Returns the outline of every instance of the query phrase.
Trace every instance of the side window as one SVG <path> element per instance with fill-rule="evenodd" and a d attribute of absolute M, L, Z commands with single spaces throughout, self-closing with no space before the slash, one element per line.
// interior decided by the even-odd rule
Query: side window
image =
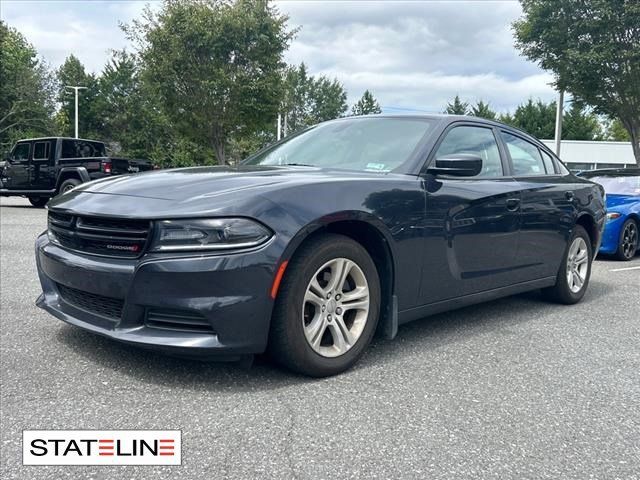
<path fill-rule="evenodd" d="M 501 132 L 502 137 L 507 147 L 511 157 L 515 176 L 526 176 L 543 175 L 546 173 L 544 164 L 538 147 L 516 136 L 506 132 Z"/>
<path fill-rule="evenodd" d="M 62 145 L 61 158 L 77 158 L 78 156 L 76 146 L 76 142 L 72 140 L 63 140 Z"/>
<path fill-rule="evenodd" d="M 11 158 L 15 161 L 24 161 L 28 160 L 30 151 L 30 143 L 21 143 L 16 145 Z"/>
<path fill-rule="evenodd" d="M 34 146 L 34 150 L 33 159 L 36 160 L 48 160 L 49 154 L 50 142 L 37 142 Z"/>
<path fill-rule="evenodd" d="M 104 144 L 97 142 L 93 142 L 81 140 L 63 140 L 62 145 L 62 158 L 92 158 L 105 156 L 104 148 Z"/>
<path fill-rule="evenodd" d="M 435 158 L 453 154 L 464 153 L 475 154 L 482 158 L 483 162 L 483 166 L 481 172 L 474 178 L 495 177 L 503 176 L 503 170 L 498 147 L 493 131 L 489 128 L 472 126 L 459 126 L 451 129 L 446 135 L 436 152 Z"/>
<path fill-rule="evenodd" d="M 556 165 L 558 170 L 561 175 L 566 175 L 570 174 L 570 172 L 568 168 L 560 161 L 557 159 L 556 158 L 555 165 Z"/>
<path fill-rule="evenodd" d="M 542 156 L 544 164 L 547 174 L 548 174 L 552 175 L 556 173 L 555 171 L 554 164 L 552 157 L 543 150 L 539 150 Z"/>

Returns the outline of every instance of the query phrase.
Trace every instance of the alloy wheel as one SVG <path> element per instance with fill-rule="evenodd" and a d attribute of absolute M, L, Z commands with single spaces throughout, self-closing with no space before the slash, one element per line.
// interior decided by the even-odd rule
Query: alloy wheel
<path fill-rule="evenodd" d="M 324 357 L 336 357 L 344 354 L 358 341 L 365 327 L 369 313 L 370 297 L 368 282 L 361 268 L 354 261 L 344 258 L 336 258 L 323 264 L 313 276 L 307 287 L 303 303 L 302 320 L 305 337 L 308 343 L 315 352 Z"/>
<path fill-rule="evenodd" d="M 638 228 L 635 222 L 631 221 L 626 226 L 623 232 L 622 237 L 622 252 L 625 258 L 630 259 L 635 255 L 638 245 Z"/>
<path fill-rule="evenodd" d="M 578 293 L 583 287 L 587 277 L 589 265 L 589 253 L 587 245 L 584 239 L 580 237 L 576 237 L 573 241 L 569 249 L 566 264 L 566 270 L 568 286 L 572 293 Z"/>

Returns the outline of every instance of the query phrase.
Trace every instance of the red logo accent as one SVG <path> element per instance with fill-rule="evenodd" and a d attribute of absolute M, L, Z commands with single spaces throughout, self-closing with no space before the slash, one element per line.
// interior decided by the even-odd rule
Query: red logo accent
<path fill-rule="evenodd" d="M 100 456 L 114 456 L 114 439 L 98 439 L 98 447 Z"/>
<path fill-rule="evenodd" d="M 161 439 L 159 440 L 160 444 L 160 450 L 159 455 L 162 456 L 173 456 L 174 454 L 174 440 L 172 439 Z"/>

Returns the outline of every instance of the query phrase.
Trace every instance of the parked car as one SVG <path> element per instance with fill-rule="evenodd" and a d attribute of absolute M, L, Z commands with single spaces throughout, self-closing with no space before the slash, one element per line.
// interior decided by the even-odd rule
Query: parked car
<path fill-rule="evenodd" d="M 26 196 L 34 207 L 43 207 L 51 197 L 71 189 L 82 183 L 95 179 L 127 173 L 133 173 L 152 169 L 152 165 L 144 160 L 134 160 L 107 156 L 105 143 L 92 140 L 56 137 L 47 137 L 21 140 L 17 142 L 0 170 L 0 196 Z"/>
<path fill-rule="evenodd" d="M 593 252 L 598 250 L 605 221 L 604 192 L 600 185 L 572 175 L 544 144 L 513 127 L 477 118 L 453 116 L 379 116 L 346 118 L 319 124 L 263 150 L 236 167 L 185 168 L 96 181 L 57 197 L 49 203 L 48 231 L 36 240 L 37 264 L 43 291 L 36 304 L 67 323 L 125 342 L 182 355 L 236 358 L 269 350 L 278 363 L 312 377 L 336 374 L 355 364 L 376 331 L 393 339 L 399 325 L 432 314 L 530 290 L 542 289 L 549 298 L 569 305 L 580 301 L 588 286 Z"/>
<path fill-rule="evenodd" d="M 623 168 L 621 169 L 601 169 L 581 173 L 580 176 L 587 178 L 603 186 L 606 192 L 607 218 L 603 239 L 599 252 L 605 254 L 615 255 L 619 260 L 627 261 L 633 259 L 640 247 L 639 237 L 640 223 L 640 168 Z"/>

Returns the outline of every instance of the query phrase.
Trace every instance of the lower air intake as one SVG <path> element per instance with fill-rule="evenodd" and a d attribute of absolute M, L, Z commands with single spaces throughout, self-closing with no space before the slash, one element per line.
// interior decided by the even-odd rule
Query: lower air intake
<path fill-rule="evenodd" d="M 57 288 L 60 295 L 64 301 L 76 307 L 94 314 L 103 316 L 113 320 L 120 320 L 124 304 L 122 299 L 113 298 L 95 294 L 69 287 L 58 283 Z"/>
<path fill-rule="evenodd" d="M 145 324 L 147 327 L 166 330 L 199 333 L 216 334 L 208 320 L 200 314 L 190 311 L 158 309 L 147 309 L 145 317 Z"/>

